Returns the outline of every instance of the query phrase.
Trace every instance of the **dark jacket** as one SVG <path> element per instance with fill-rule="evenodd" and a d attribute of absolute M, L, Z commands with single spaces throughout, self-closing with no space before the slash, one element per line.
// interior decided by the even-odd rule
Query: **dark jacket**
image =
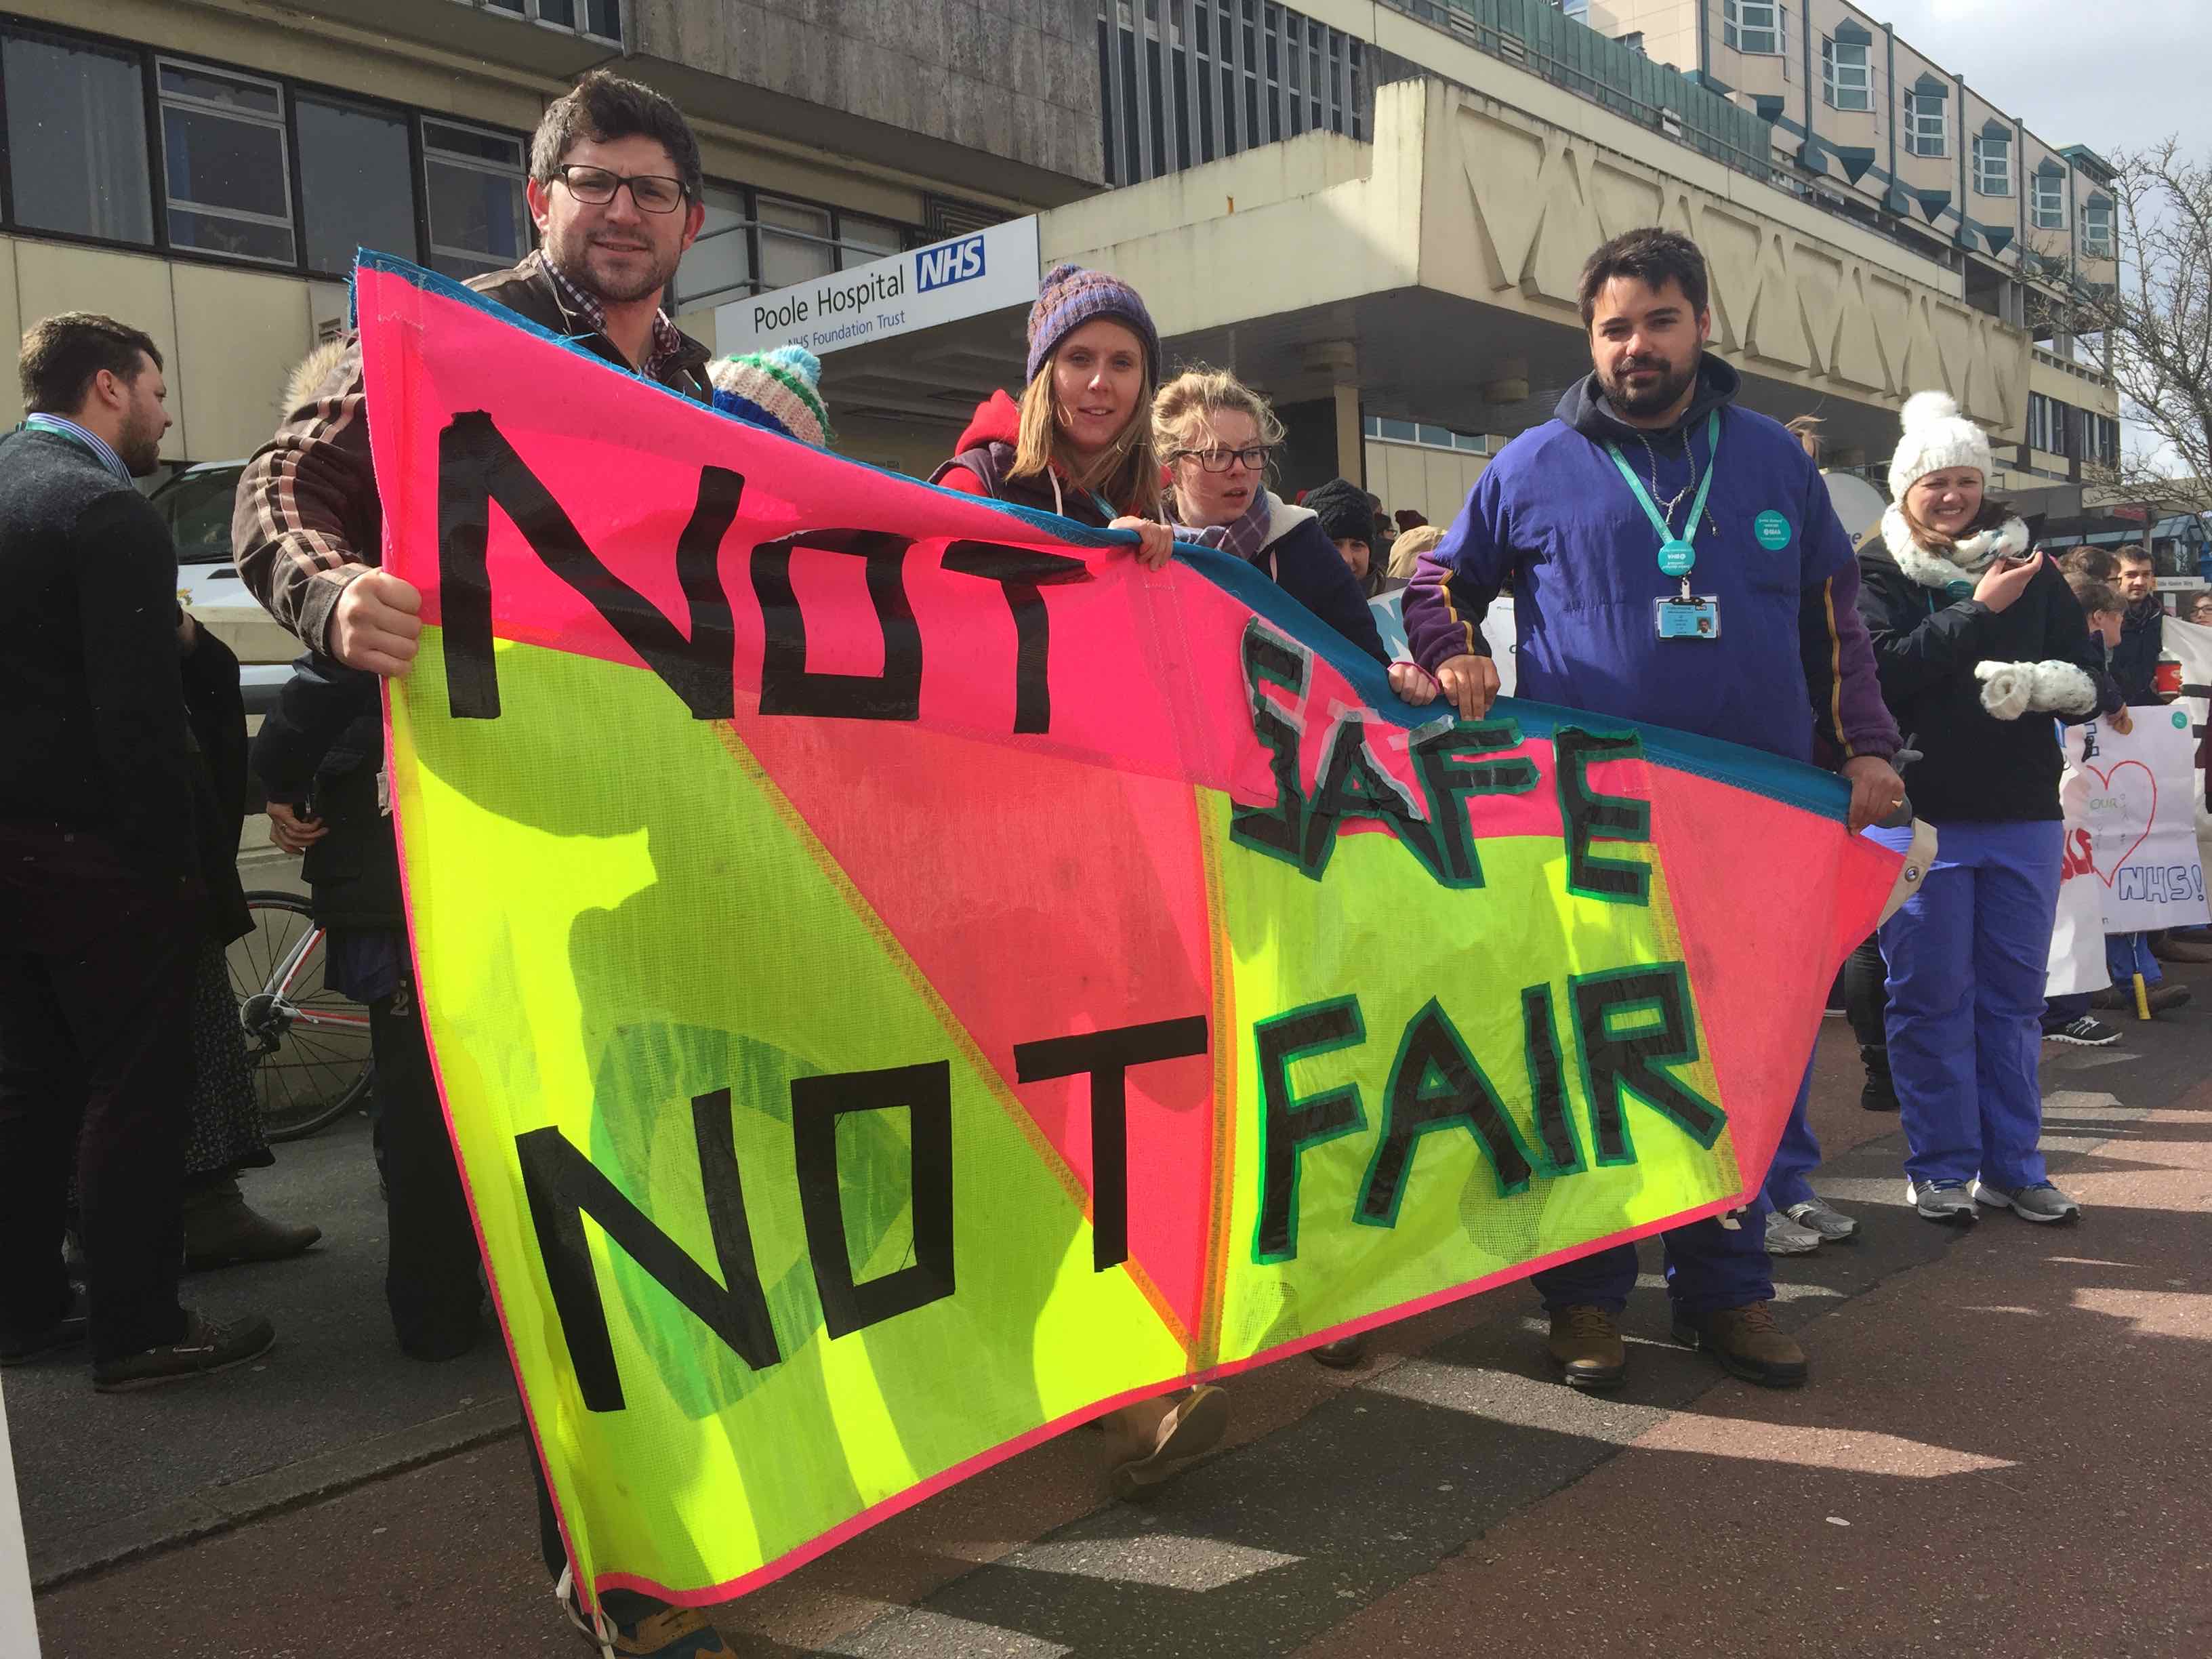
<path fill-rule="evenodd" d="M 1319 519 L 1305 507 L 1287 506 L 1270 495 L 1272 518 L 1268 538 L 1251 562 L 1267 574 L 1288 594 L 1370 658 L 1387 665 L 1389 660 L 1366 598 Z"/>
<path fill-rule="evenodd" d="M 380 504 L 375 485 L 358 334 L 323 363 L 323 372 L 303 387 L 296 379 L 289 411 L 272 439 L 250 461 L 237 488 L 232 538 L 239 575 L 257 600 L 313 650 L 326 650 L 328 623 L 344 584 L 380 561 Z M 612 343 L 567 311 L 550 277 L 534 254 L 514 269 L 471 279 L 466 286 L 541 325 L 568 337 L 620 368 L 629 367 Z M 663 383 L 704 403 L 711 400 L 705 347 L 686 337 L 678 361 L 663 375 Z"/>
<path fill-rule="evenodd" d="M 1403 600 L 1409 643 L 1416 660 L 1430 671 L 1456 653 L 1491 654 L 1480 626 L 1491 601 L 1509 585 L 1516 596 L 1518 696 L 1600 714 L 1640 720 L 1806 761 L 1892 756 L 1899 745 L 1856 606 L 1859 570 L 1822 479 L 1795 437 L 1777 422 L 1734 405 L 1740 379 L 1724 362 L 1705 356 L 1689 411 L 1664 433 L 1631 428 L 1611 416 L 1591 375 L 1566 392 L 1552 422 L 1516 438 L 1489 464 L 1441 544 L 1422 560 Z M 1719 636 L 1693 641 L 1657 639 L 1655 605 L 1681 586 L 1658 568 L 1659 535 L 1612 460 L 1607 442 L 1616 444 L 1663 501 L 1712 469 L 1712 487 L 1694 541 L 1693 592 L 1718 599 Z M 1717 453 L 1706 446 L 1710 415 L 1721 416 Z M 1689 488 L 1677 513 L 1679 528 L 1696 493 Z"/>
<path fill-rule="evenodd" d="M 111 845 L 128 865 L 179 891 L 198 889 L 199 808 L 177 639 L 176 553 L 167 526 L 144 498 L 68 436 L 25 428 L 0 439 L 0 592 L 8 596 L 7 643 L 0 652 L 0 825 L 86 834 Z"/>
<path fill-rule="evenodd" d="M 1914 543 L 1894 507 L 1884 520 L 1884 535 L 1869 539 L 1859 555 L 1863 577 L 1859 604 L 1872 635 L 1884 695 L 1910 747 L 1922 754 L 1905 777 L 1917 816 L 1931 823 L 2049 821 L 2061 818 L 2057 789 L 2063 763 L 2054 720 L 2094 717 L 2100 659 L 2076 599 L 2055 566 L 2047 562 L 2010 607 L 2000 613 L 1956 590 L 1971 591 L 1973 577 Z M 1999 719 L 1986 705 L 1982 665 L 2030 665 L 2039 670 L 2037 695 L 2027 709 L 2011 719 Z M 2014 520 L 2007 550 L 2027 551 L 2026 528 Z"/>
<path fill-rule="evenodd" d="M 1103 529 L 1125 510 L 1070 481 L 1054 464 L 1048 473 L 1018 478 L 1012 476 L 1019 434 L 1019 406 L 1004 390 L 995 392 L 980 405 L 957 444 L 954 456 L 938 468 L 929 482 L 966 494 L 977 495 Z"/>
<path fill-rule="evenodd" d="M 248 790 L 248 745 L 239 663 L 228 647 L 203 627 L 181 659 L 182 686 L 190 735 L 195 751 L 193 771 L 195 841 L 216 941 L 226 945 L 253 930 L 237 866 Z"/>
<path fill-rule="evenodd" d="M 2161 702 L 2154 687 L 2156 670 L 2163 647 L 2163 605 L 2155 592 L 2128 606 L 2124 615 L 2121 642 L 2111 653 L 2111 671 L 2129 705 L 2151 705 Z"/>
<path fill-rule="evenodd" d="M 302 866 L 318 923 L 332 929 L 402 931 L 405 924 L 396 838 L 379 781 L 385 756 L 380 691 L 377 677 L 310 653 L 301 657 L 253 742 L 252 763 L 270 799 L 298 809 L 306 805 L 329 832 L 307 849 Z"/>

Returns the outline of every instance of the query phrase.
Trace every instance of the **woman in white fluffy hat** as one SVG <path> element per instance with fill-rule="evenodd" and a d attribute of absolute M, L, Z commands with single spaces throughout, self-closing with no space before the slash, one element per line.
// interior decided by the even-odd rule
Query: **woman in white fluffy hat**
<path fill-rule="evenodd" d="M 2054 721 L 2093 719 L 2099 701 L 2098 660 L 2079 605 L 2054 565 L 2030 548 L 2027 526 L 1984 490 L 1992 461 L 1988 437 L 1942 392 L 1920 392 L 1905 404 L 1881 538 L 1861 550 L 1861 610 L 1872 635 L 1884 696 L 1917 761 L 1905 776 L 1918 817 L 1938 827 L 1940 849 L 1919 891 L 1880 932 L 1888 989 L 1887 1047 L 1907 1144 L 1908 1201 L 1931 1221 L 1971 1223 L 1980 1202 L 2041 1223 L 2076 1219 L 2081 1207 L 2049 1182 L 2040 1152 L 2039 1024 L 2062 860 L 2061 753 Z M 1873 830 L 1871 836 L 1902 851 L 1910 832 Z"/>

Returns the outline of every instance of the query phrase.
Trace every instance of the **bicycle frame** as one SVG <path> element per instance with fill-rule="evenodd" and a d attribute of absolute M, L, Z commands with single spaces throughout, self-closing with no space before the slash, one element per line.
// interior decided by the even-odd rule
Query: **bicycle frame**
<path fill-rule="evenodd" d="M 278 1000 L 292 1021 L 302 1025 L 366 1031 L 371 1024 L 368 1015 L 336 1012 L 319 1012 L 299 1006 L 290 1000 L 290 991 L 309 955 L 325 940 L 325 929 L 314 926 L 306 932 L 276 968 L 263 993 Z"/>

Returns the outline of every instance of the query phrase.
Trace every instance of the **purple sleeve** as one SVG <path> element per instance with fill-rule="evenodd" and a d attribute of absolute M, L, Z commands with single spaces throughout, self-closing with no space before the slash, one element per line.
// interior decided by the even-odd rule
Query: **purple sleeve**
<path fill-rule="evenodd" d="M 1826 580 L 1804 592 L 1802 629 L 1811 647 L 1807 652 L 1808 687 L 1813 690 L 1816 728 L 1838 762 L 1865 755 L 1889 759 L 1902 747 L 1898 726 L 1883 698 L 1869 630 L 1859 608 L 1861 575 L 1856 558 L 1848 556 Z"/>
<path fill-rule="evenodd" d="M 1438 546 L 1421 557 L 1406 590 L 1402 606 L 1409 650 L 1417 664 L 1431 673 L 1445 660 L 1461 654 L 1492 655 L 1480 624 L 1502 586 L 1511 556 L 1494 526 L 1500 511 L 1499 464 L 1495 460 L 1486 468 Z"/>

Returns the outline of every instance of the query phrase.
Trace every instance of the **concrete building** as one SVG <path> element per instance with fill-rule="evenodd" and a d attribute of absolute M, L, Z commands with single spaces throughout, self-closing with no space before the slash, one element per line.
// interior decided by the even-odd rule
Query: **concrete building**
<path fill-rule="evenodd" d="M 2100 283 L 2118 279 L 2111 168 L 2090 149 L 2048 142 L 2002 107 L 2002 91 L 1970 86 L 1961 66 L 1941 66 L 1898 35 L 1887 21 L 1845 0 L 1568 0 L 1564 9 L 1601 33 L 1681 70 L 1771 124 L 1775 166 L 1792 187 L 1957 269 L 1972 299 L 2033 334 L 2027 427 L 2014 458 L 2018 477 L 2081 481 L 2084 465 L 2110 465 L 2118 457 L 2118 405 L 2099 349 L 2069 336 L 2058 286 L 2041 279 L 2069 273 Z"/>
<path fill-rule="evenodd" d="M 1034 216 L 1039 254 L 1113 268 L 1146 292 L 1173 356 L 1228 363 L 1273 395 L 1292 427 L 1286 484 L 1346 471 L 1396 507 L 1448 518 L 1497 440 L 1540 420 L 1587 361 L 1572 288 L 1583 257 L 1607 234 L 1655 221 L 1689 230 L 1713 263 L 1717 347 L 1746 373 L 1747 402 L 1779 416 L 1818 410 L 1844 464 L 1879 464 L 1905 392 L 1944 385 L 2046 483 L 2077 477 L 2118 413 L 2102 364 L 2067 334 L 2059 259 L 2096 254 L 2100 165 L 2085 150 L 2055 151 L 1838 0 L 1820 40 L 1865 46 L 1871 111 L 1807 98 L 1805 30 L 1771 53 L 1746 45 L 1747 0 L 1686 0 L 1671 27 L 1658 3 L 1589 7 L 1598 29 L 1534 0 L 0 0 L 0 82 L 9 143 L 0 183 L 0 326 L 71 307 L 105 309 L 146 325 L 171 358 L 175 463 L 242 456 L 268 433 L 286 369 L 318 337 L 343 327 L 347 262 L 364 243 L 463 276 L 509 264 L 530 245 L 521 191 L 527 133 L 577 71 L 603 63 L 665 88 L 695 120 L 707 154 L 708 224 L 678 279 L 678 319 L 726 349 L 733 304 L 1000 222 Z M 1019 377 L 1021 305 L 835 350 L 824 381 L 848 453 L 919 473 L 943 458 L 976 399 Z M 1896 130 L 1891 89 L 1942 79 L 1943 154 Z M 2007 127 L 2008 199 L 1975 188 L 1997 184 L 1993 124 Z M 2046 228 L 2045 178 L 2057 177 L 2060 224 Z M 1641 27 L 1642 49 L 1607 35 Z"/>

